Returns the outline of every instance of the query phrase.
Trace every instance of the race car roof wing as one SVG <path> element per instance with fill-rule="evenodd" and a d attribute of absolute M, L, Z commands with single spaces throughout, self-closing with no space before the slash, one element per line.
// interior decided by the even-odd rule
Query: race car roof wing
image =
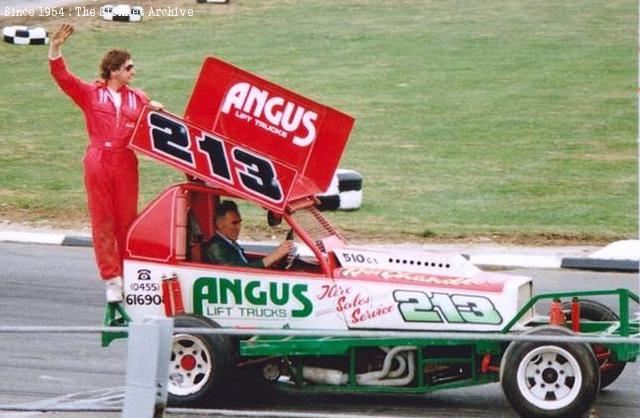
<path fill-rule="evenodd" d="M 283 212 L 289 203 L 321 193 L 326 190 L 337 167 L 354 123 L 353 118 L 339 111 L 311 100 L 216 58 L 208 57 L 204 62 L 183 118 L 161 111 L 145 110 L 139 120 L 130 143 L 131 147 L 190 175 L 256 202 L 270 209 Z"/>

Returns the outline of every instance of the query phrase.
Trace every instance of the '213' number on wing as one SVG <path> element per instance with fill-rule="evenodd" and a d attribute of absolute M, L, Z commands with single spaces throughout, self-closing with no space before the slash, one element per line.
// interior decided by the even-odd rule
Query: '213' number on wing
<path fill-rule="evenodd" d="M 275 202 L 282 202 L 283 194 L 272 163 L 268 160 L 239 147 L 235 147 L 231 149 L 232 158 L 231 162 L 235 164 L 238 178 L 243 188 L 247 191 L 261 196 Z M 195 168 L 195 160 L 191 145 L 191 139 L 187 126 L 162 114 L 150 112 L 148 118 L 150 133 L 154 150 L 175 160 Z M 197 150 L 207 157 L 209 172 L 212 177 L 232 185 L 234 184 L 229 160 L 223 140 L 211 134 L 203 133 L 199 138 L 197 135 Z"/>

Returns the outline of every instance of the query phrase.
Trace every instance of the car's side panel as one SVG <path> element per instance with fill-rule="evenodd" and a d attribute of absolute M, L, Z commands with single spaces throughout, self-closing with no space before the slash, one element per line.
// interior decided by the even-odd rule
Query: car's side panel
<path fill-rule="evenodd" d="M 340 277 L 333 279 L 318 275 L 222 266 L 207 266 L 194 264 L 169 266 L 163 264 L 126 260 L 125 265 L 125 299 L 127 310 L 135 321 L 150 315 L 164 315 L 162 277 L 178 276 L 185 311 L 210 318 L 225 327 L 239 327 L 344 330 L 350 328 L 355 329 L 485 331 L 500 331 L 516 313 L 519 287 L 522 283 L 505 286 L 501 292 L 475 290 L 462 287 L 441 287 L 407 282 L 403 283 Z"/>
<path fill-rule="evenodd" d="M 125 265 L 125 301 L 127 310 L 134 321 L 138 321 L 149 315 L 164 315 L 162 287 L 162 277 L 171 277 L 175 272 L 180 283 L 185 312 L 205 316 L 225 327 L 239 327 L 311 329 L 347 330 L 343 314 L 335 311 L 332 299 L 319 297 L 334 285 L 332 279 L 317 275 L 291 274 L 281 271 L 212 266 L 208 267 L 179 265 L 169 266 L 163 264 L 126 260 Z"/>
<path fill-rule="evenodd" d="M 334 288 L 330 296 L 334 302 L 336 311 L 344 312 L 349 328 L 356 329 L 422 330 L 473 331 L 499 331 L 517 311 L 516 306 L 518 286 L 507 286 L 500 292 L 470 290 L 462 288 L 427 286 L 416 284 L 404 284 L 355 279 L 336 278 Z"/>

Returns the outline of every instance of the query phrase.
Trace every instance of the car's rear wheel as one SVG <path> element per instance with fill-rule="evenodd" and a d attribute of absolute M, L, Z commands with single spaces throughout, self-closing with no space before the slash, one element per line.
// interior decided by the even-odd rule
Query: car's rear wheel
<path fill-rule="evenodd" d="M 621 374 L 626 366 L 626 362 L 613 362 L 613 356 L 610 350 L 605 346 L 598 344 L 592 344 L 592 348 L 597 358 L 600 369 L 601 377 L 600 388 L 601 390 L 614 382 Z M 585 299 L 581 299 L 579 304 L 580 308 L 579 318 L 594 321 L 618 321 L 619 317 L 615 312 L 605 305 L 596 301 Z M 571 302 L 563 302 L 562 309 L 566 311 L 571 311 Z"/>
<path fill-rule="evenodd" d="M 220 398 L 223 393 L 223 389 L 229 374 L 231 341 L 228 336 L 209 334 L 186 333 L 173 334 L 169 374 L 168 393 L 168 404 L 174 406 L 191 406 L 205 404 Z M 219 326 L 213 322 L 201 317 L 189 316 L 177 316 L 174 322 L 175 328 L 214 328 Z"/>
<path fill-rule="evenodd" d="M 579 417 L 586 412 L 596 397 L 599 390 L 599 371 L 597 362 L 591 347 L 585 344 L 573 344 L 549 342 L 511 342 L 503 357 L 501 368 L 501 383 L 505 395 L 514 409 L 523 417 Z M 556 335 L 573 334 L 569 330 L 557 327 L 542 327 L 532 330 L 531 334 Z"/>

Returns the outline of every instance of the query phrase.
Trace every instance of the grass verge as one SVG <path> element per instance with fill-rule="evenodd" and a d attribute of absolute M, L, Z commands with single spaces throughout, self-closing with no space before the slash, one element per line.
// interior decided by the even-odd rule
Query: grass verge
<path fill-rule="evenodd" d="M 79 30 L 63 50 L 72 70 L 84 79 L 94 78 L 101 53 L 114 46 L 132 50 L 138 70 L 136 84 L 175 113 L 182 113 L 204 56 L 215 55 L 354 116 L 358 121 L 340 166 L 359 170 L 365 178 L 365 201 L 359 213 L 337 213 L 330 217 L 352 236 L 398 240 L 464 239 L 481 236 L 496 239 L 599 241 L 635 236 L 637 229 L 636 108 L 635 104 L 637 3 L 627 0 L 569 0 L 562 2 L 476 0 L 467 2 L 350 0 L 260 1 L 233 0 L 229 5 L 203 5 L 190 1 L 138 1 L 143 7 L 193 9 L 194 17 L 147 17 L 139 24 L 103 22 L 98 18 L 71 16 L 60 17 L 0 18 L 0 25 L 18 24 L 43 25 L 52 32 L 63 21 L 73 21 Z M 48 74 L 45 47 L 22 47 L 1 43 L 0 48 L 0 216 L 5 219 L 69 224 L 86 222 L 81 161 L 87 139 L 81 114 L 53 83 Z M 143 158 L 141 166 L 141 202 L 147 202 L 181 175 Z M 88 2 L 87 7 L 96 8 L 102 3 Z"/>

